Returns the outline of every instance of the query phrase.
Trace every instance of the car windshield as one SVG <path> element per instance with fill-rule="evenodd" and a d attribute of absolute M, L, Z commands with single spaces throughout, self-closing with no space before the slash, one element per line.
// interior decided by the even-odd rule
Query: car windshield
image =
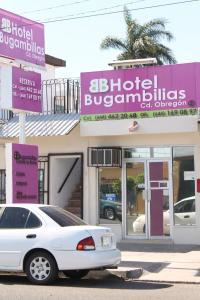
<path fill-rule="evenodd" d="M 69 226 L 73 226 L 88 225 L 83 220 L 76 216 L 58 207 L 46 206 L 42 207 L 40 207 L 40 209 L 58 224 L 62 227 Z"/>

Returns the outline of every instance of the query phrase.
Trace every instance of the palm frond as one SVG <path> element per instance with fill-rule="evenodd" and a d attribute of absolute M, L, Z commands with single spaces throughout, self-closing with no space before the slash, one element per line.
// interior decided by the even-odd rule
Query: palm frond
<path fill-rule="evenodd" d="M 109 37 L 109 36 L 105 38 L 101 43 L 100 48 L 103 49 L 107 49 L 111 48 L 123 50 L 127 50 L 126 47 L 125 43 L 120 39 L 113 37 Z"/>

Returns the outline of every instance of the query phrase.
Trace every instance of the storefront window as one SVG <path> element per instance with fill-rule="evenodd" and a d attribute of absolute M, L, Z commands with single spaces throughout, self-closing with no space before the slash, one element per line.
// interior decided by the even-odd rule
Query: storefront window
<path fill-rule="evenodd" d="M 100 224 L 114 224 L 121 223 L 122 216 L 121 185 L 121 169 L 119 168 L 100 168 L 98 169 L 99 175 L 99 214 Z"/>
<path fill-rule="evenodd" d="M 195 225 L 196 221 L 195 204 L 195 191 L 194 168 L 194 147 L 173 147 L 173 186 L 174 196 L 174 225 L 187 226 Z"/>

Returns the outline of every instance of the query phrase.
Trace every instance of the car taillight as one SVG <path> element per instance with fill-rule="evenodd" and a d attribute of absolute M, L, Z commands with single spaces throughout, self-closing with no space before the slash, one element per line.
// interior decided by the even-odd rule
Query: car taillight
<path fill-rule="evenodd" d="M 86 250 L 95 250 L 95 244 L 93 239 L 91 235 L 90 237 L 88 237 L 80 241 L 77 245 L 76 249 L 81 251 Z"/>

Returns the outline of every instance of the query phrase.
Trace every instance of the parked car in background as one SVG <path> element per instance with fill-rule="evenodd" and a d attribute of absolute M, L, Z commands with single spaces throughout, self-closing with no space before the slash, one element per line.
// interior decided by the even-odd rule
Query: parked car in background
<path fill-rule="evenodd" d="M 100 217 L 103 218 L 107 219 L 111 221 L 116 219 L 117 217 L 121 222 L 122 214 L 122 206 L 121 202 L 113 200 L 101 199 L 100 200 Z"/>
<path fill-rule="evenodd" d="M 80 278 L 84 276 L 92 269 L 100 269 L 118 265 L 121 257 L 120 252 L 116 247 L 115 237 L 109 228 L 97 226 L 91 226 L 87 224 L 82 220 L 74 215 L 60 208 L 54 206 L 27 204 L 17 205 L 0 205 L 0 271 L 10 271 L 25 272 L 29 280 L 37 284 L 49 283 L 56 279 L 58 271 L 62 271 L 67 277 L 76 278 Z"/>
<path fill-rule="evenodd" d="M 181 200 L 174 204 L 174 223 L 177 225 L 185 226 L 186 225 L 194 225 L 195 223 L 195 196 L 185 198 Z M 145 232 L 145 215 L 143 214 L 139 216 L 138 216 L 136 220 L 133 223 L 133 232 L 136 233 L 140 234 Z M 169 235 L 170 233 L 170 217 L 169 210 L 163 212 L 163 231 L 165 235 Z"/>

